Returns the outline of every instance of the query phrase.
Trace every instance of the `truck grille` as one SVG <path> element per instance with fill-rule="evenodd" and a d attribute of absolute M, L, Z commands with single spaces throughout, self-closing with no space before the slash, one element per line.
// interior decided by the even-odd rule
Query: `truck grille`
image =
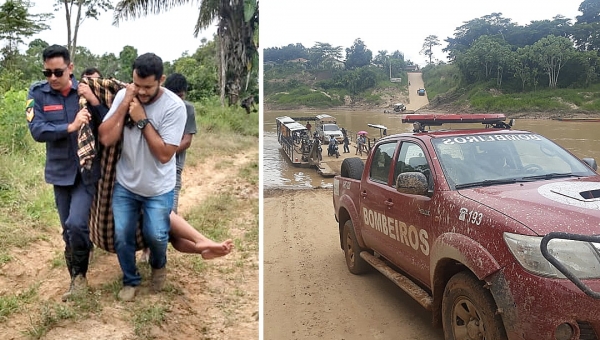
<path fill-rule="evenodd" d="M 578 321 L 578 325 L 580 329 L 580 340 L 598 340 L 598 338 L 595 331 L 591 325 L 592 324 L 590 324 L 586 322 L 582 322 Z"/>

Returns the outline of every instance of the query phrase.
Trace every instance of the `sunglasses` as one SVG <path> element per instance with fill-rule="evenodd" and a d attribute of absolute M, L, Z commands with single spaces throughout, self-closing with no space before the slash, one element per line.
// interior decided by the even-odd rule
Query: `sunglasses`
<path fill-rule="evenodd" d="M 42 72 L 45 77 L 51 77 L 53 73 L 57 78 L 58 78 L 63 76 L 65 71 L 67 70 L 68 66 L 62 69 L 57 69 L 53 70 L 47 69 L 43 70 Z"/>

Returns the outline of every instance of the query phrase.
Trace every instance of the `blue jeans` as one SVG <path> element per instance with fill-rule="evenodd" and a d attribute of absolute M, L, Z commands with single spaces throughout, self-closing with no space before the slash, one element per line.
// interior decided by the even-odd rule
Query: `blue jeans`
<path fill-rule="evenodd" d="M 170 227 L 170 214 L 173 203 L 173 190 L 159 196 L 145 197 L 135 194 L 126 189 L 118 183 L 115 183 L 112 202 L 115 226 L 115 248 L 120 265 L 123 272 L 123 286 L 138 286 L 141 281 L 141 276 L 137 271 L 135 254 L 136 250 L 136 240 L 135 235 L 141 211 L 143 215 L 142 222 L 142 231 L 145 243 L 151 252 L 149 262 L 152 268 L 159 269 L 164 267 L 167 262 L 166 253 Z"/>

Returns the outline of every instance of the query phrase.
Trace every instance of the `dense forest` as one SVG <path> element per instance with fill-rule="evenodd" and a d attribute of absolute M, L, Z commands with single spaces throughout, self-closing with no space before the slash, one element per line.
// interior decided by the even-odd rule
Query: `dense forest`
<path fill-rule="evenodd" d="M 545 91 L 576 89 L 592 92 L 600 83 L 600 0 L 583 0 L 578 9 L 582 14 L 573 19 L 557 16 L 552 19 L 533 21 L 526 25 L 518 25 L 498 12 L 467 21 L 455 29 L 453 36 L 445 39 L 443 46 L 438 36 L 430 35 L 425 39 L 421 53 L 429 57 L 429 64 L 422 69 L 430 100 L 436 95 L 449 90 L 462 94 L 473 93 L 473 89 L 488 91 L 493 88 L 495 94 L 512 94 L 519 95 L 541 93 Z M 405 77 L 403 73 L 413 64 L 409 59 L 405 61 L 402 52 L 378 51 L 376 55 L 366 47 L 367 43 L 358 38 L 352 47 L 346 48 L 345 60 L 342 54 L 342 48 L 319 42 L 309 49 L 299 44 L 265 49 L 265 98 L 267 102 L 276 103 L 281 106 L 288 102 L 300 105 L 334 106 L 343 104 L 340 96 L 350 95 L 366 100 L 377 101 L 372 97 L 375 89 L 391 84 L 386 78 Z M 333 97 L 329 99 L 295 101 L 281 93 L 312 93 L 312 98 L 322 91 Z M 432 49 L 441 45 L 449 60 L 434 62 Z M 595 109 L 594 96 L 588 104 L 588 109 Z"/>

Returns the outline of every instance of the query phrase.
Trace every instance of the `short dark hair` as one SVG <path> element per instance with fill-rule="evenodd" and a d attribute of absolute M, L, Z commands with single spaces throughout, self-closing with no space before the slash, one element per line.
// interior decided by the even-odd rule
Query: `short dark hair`
<path fill-rule="evenodd" d="M 57 57 L 62 57 L 64 60 L 66 64 L 70 64 L 70 54 L 68 50 L 68 49 L 63 46 L 54 44 L 44 49 L 43 54 L 43 60 L 44 62 L 50 59 Z"/>
<path fill-rule="evenodd" d="M 81 75 L 81 78 L 85 78 L 83 77 L 87 75 L 89 76 L 92 75 L 96 73 L 101 77 L 102 77 L 102 73 L 95 67 L 91 67 L 84 70 Z"/>
<path fill-rule="evenodd" d="M 146 53 L 137 57 L 134 62 L 132 67 L 134 71 L 136 71 L 137 75 L 142 78 L 146 78 L 153 75 L 155 78 L 155 80 L 160 80 L 163 74 L 163 63 L 160 57 L 153 53 Z"/>
<path fill-rule="evenodd" d="M 182 74 L 178 73 L 173 73 L 166 78 L 164 85 L 164 87 L 176 94 L 187 92 L 188 88 L 188 83 L 186 79 Z"/>

